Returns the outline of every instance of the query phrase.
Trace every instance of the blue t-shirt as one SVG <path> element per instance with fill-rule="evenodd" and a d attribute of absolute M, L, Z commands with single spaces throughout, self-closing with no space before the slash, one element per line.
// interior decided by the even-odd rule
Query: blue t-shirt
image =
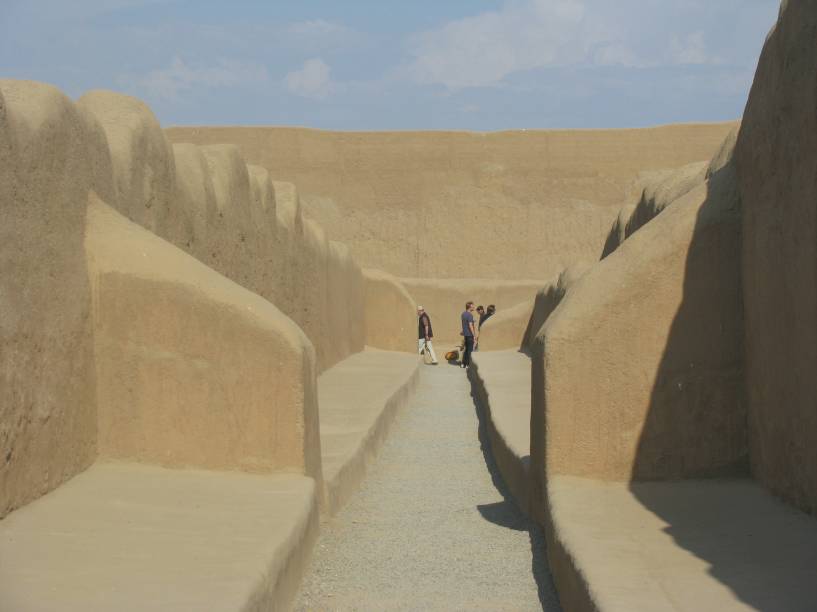
<path fill-rule="evenodd" d="M 474 323 L 474 318 L 471 312 L 467 311 L 464 311 L 461 316 L 462 326 L 462 331 L 463 335 L 469 337 L 474 336 L 470 328 L 469 323 Z"/>

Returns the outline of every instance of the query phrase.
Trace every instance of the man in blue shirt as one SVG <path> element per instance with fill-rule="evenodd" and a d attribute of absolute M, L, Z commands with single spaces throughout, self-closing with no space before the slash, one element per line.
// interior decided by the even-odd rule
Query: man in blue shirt
<path fill-rule="evenodd" d="M 473 313 L 474 309 L 474 303 L 470 301 L 465 304 L 465 311 L 461 314 L 462 330 L 462 334 L 464 337 L 464 342 L 465 348 L 461 363 L 461 368 L 466 368 L 470 365 L 471 359 L 471 354 L 474 348 L 476 333 Z"/>

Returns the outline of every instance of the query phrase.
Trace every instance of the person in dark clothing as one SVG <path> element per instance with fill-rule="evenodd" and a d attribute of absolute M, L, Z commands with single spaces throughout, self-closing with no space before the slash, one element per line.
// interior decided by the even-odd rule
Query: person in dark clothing
<path fill-rule="evenodd" d="M 486 310 L 484 314 L 481 314 L 479 320 L 479 325 L 480 330 L 485 321 L 495 314 L 496 309 L 495 305 L 489 305 Z"/>
<path fill-rule="evenodd" d="M 475 337 L 477 336 L 473 314 L 474 308 L 474 303 L 470 301 L 465 304 L 465 311 L 461 314 L 462 330 L 462 334 L 464 337 L 464 351 L 461 363 L 461 367 L 466 368 L 470 366 L 471 358 L 471 354 L 474 348 Z"/>
<path fill-rule="evenodd" d="M 477 335 L 475 339 L 474 352 L 479 351 L 479 334 L 481 327 L 483 321 L 485 317 L 485 310 L 484 306 L 480 305 L 476 307 L 476 313 L 480 316 L 476 327 L 477 331 Z"/>
<path fill-rule="evenodd" d="M 425 349 L 428 351 L 431 358 L 431 365 L 437 365 L 438 361 L 432 345 L 433 331 L 430 318 L 422 306 L 417 306 L 418 320 L 418 350 L 421 355 Z"/>

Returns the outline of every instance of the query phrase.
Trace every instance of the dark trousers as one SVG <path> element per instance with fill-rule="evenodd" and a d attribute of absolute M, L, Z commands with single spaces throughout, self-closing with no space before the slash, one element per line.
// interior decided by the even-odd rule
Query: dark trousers
<path fill-rule="evenodd" d="M 471 362 L 471 354 L 473 350 L 474 346 L 474 336 L 465 336 L 465 348 L 462 360 L 463 365 L 469 366 Z"/>

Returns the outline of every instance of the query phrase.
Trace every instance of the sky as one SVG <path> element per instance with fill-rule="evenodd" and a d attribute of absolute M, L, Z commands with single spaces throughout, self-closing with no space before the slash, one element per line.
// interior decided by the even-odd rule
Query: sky
<path fill-rule="evenodd" d="M 336 130 L 477 130 L 638 127 L 678 122 L 731 120 L 741 117 L 764 38 L 776 20 L 779 0 L 234 0 L 0 0 L 0 78 L 31 79 L 55 84 L 74 99 L 91 89 L 112 89 L 146 100 L 163 125 L 294 125 Z"/>

